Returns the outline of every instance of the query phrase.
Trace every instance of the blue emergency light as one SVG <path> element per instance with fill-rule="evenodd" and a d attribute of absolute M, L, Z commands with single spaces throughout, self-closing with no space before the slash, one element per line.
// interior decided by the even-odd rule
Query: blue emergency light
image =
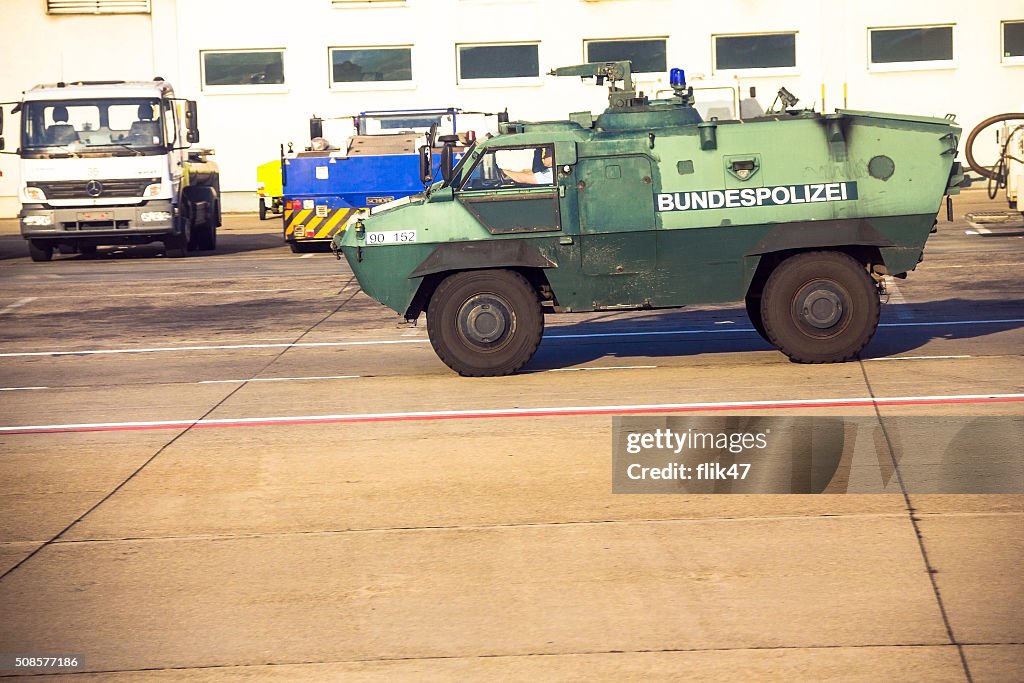
<path fill-rule="evenodd" d="M 670 71 L 670 84 L 672 88 L 682 88 L 686 86 L 685 71 L 680 68 L 672 68 Z"/>

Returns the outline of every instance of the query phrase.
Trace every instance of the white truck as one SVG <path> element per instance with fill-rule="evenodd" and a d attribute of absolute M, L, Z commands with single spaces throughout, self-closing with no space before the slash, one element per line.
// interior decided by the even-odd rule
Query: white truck
<path fill-rule="evenodd" d="M 189 149 L 199 138 L 196 103 L 175 97 L 171 84 L 159 78 L 144 82 L 108 81 L 71 82 L 37 86 L 25 92 L 11 113 L 20 113 L 20 143 L 16 153 L 20 156 L 20 229 L 33 261 L 50 261 L 56 248 L 63 252 L 94 254 L 98 246 L 164 242 L 166 256 L 181 257 L 195 250 L 215 250 L 217 227 L 221 224 L 219 172 L 209 150 Z M 3 131 L 3 117 L 0 109 L 0 135 Z"/>

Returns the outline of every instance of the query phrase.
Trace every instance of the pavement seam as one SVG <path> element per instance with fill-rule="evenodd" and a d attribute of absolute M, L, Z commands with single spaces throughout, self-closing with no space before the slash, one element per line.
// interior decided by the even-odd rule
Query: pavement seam
<path fill-rule="evenodd" d="M 913 529 L 944 626 L 951 644 L 956 646 L 967 683 L 973 683 L 973 679 L 963 646 L 957 639 L 937 582 L 936 575 L 938 571 L 931 562 L 924 540 L 918 517 L 912 503 L 884 420 L 882 416 L 879 404 L 875 401 L 873 408 L 884 438 L 910 521 Z M 858 359 L 858 364 L 861 370 L 869 396 L 875 397 L 864 360 Z"/>
<path fill-rule="evenodd" d="M 0 575 L 0 583 L 37 555 L 44 549 L 60 541 L 62 537 L 115 495 L 160 455 L 179 439 L 193 429 L 196 423 L 208 417 L 233 396 L 250 383 L 246 381 L 236 386 L 202 415 L 176 434 L 114 488 L 54 536 L 46 541 Z M 351 295 L 314 323 L 298 336 L 293 343 L 297 343 L 318 326 L 335 314 L 348 303 L 361 291 L 357 288 Z M 272 357 L 263 367 L 252 375 L 257 378 L 289 350 L 288 346 Z M 352 275 L 346 285 L 350 284 L 355 279 Z"/>
<path fill-rule="evenodd" d="M 343 529 L 328 529 L 255 533 L 235 533 L 155 536 L 136 536 L 97 538 L 59 539 L 51 541 L 55 545 L 86 544 L 109 544 L 125 542 L 159 542 L 281 538 L 291 536 L 304 536 L 383 533 L 415 531 L 478 530 L 627 524 L 700 523 L 779 521 L 803 521 L 901 518 L 904 513 L 852 513 L 850 514 L 782 515 L 747 517 L 661 518 L 646 518 L 615 520 L 578 520 L 555 522 L 529 522 L 498 524 L 432 525 L 425 526 L 359 527 Z M 931 512 L 922 514 L 930 518 L 965 517 L 991 517 L 1001 519 L 1011 516 L 1024 516 L 1024 512 L 1011 511 L 966 513 L 950 512 Z M 41 540 L 0 541 L 0 548 L 23 545 L 34 545 L 46 542 Z"/>
<path fill-rule="evenodd" d="M 291 536 L 302 536 L 385 533 L 416 531 L 445 531 L 505 529 L 610 525 L 691 523 L 695 524 L 731 522 L 744 523 L 763 521 L 809 521 L 861 519 L 901 519 L 904 513 L 855 513 L 853 514 L 785 515 L 750 517 L 664 518 L 613 520 L 579 520 L 556 522 L 529 522 L 498 524 L 439 525 L 395 527 L 331 529 L 242 534 L 206 534 L 179 536 L 152 536 L 105 538 L 58 539 L 51 542 L 57 544 L 140 542 L 147 541 L 192 541 L 276 538 Z M 19 541 L 9 543 L 30 543 L 32 541 Z"/>

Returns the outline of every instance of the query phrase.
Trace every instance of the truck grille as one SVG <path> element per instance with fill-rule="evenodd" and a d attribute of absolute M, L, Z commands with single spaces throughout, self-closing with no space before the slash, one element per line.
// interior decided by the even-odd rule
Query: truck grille
<path fill-rule="evenodd" d="M 144 190 L 148 185 L 159 182 L 159 178 L 134 178 L 132 179 L 117 179 L 58 181 L 47 182 L 35 181 L 26 184 L 30 187 L 36 187 L 43 191 L 47 199 L 79 199 L 133 197 L 141 197 Z"/>

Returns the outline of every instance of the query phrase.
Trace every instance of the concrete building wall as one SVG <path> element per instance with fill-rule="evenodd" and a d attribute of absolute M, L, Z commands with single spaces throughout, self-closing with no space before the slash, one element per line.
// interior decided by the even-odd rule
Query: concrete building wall
<path fill-rule="evenodd" d="M 347 3 L 322 0 L 152 0 L 152 14 L 47 16 L 45 0 L 3 0 L 0 4 L 0 24 L 9 28 L 0 49 L 0 100 L 16 100 L 21 91 L 37 83 L 64 80 L 168 78 L 180 96 L 198 100 L 203 146 L 216 148 L 228 210 L 254 210 L 255 166 L 278 156 L 279 143 L 307 144 L 309 116 L 343 116 L 365 110 L 456 106 L 471 110 L 497 111 L 507 107 L 513 120 L 562 118 L 569 112 L 605 107 L 605 90 L 573 80 L 549 77 L 468 85 L 457 83 L 456 45 L 537 42 L 540 71 L 585 61 L 584 41 L 599 39 L 665 38 L 668 66 L 684 67 L 695 86 L 705 79 L 757 87 L 760 103 L 767 107 L 781 85 L 800 97 L 802 106 L 836 108 L 873 109 L 939 116 L 954 112 L 966 131 L 990 114 L 1022 110 L 1024 59 L 1004 59 L 1000 51 L 1001 21 L 1024 20 L 1024 0 L 965 4 L 955 0 L 834 0 L 828 3 L 809 0 L 727 0 L 698 4 L 676 0 L 405 0 Z M 869 28 L 953 25 L 954 60 L 940 65 L 872 66 L 869 62 Z M 329 47 L 412 46 L 412 82 L 330 87 Z M 714 72 L 714 35 L 795 32 L 796 66 L 791 68 Z M 284 84 L 210 87 L 203 85 L 200 55 L 204 50 L 284 50 Z M 0 216 L 17 213 L 17 157 L 0 154 Z M 640 88 L 650 93 L 668 87 L 666 75 L 639 75 Z M 16 117 L 7 115 L 7 150 L 16 149 Z"/>

